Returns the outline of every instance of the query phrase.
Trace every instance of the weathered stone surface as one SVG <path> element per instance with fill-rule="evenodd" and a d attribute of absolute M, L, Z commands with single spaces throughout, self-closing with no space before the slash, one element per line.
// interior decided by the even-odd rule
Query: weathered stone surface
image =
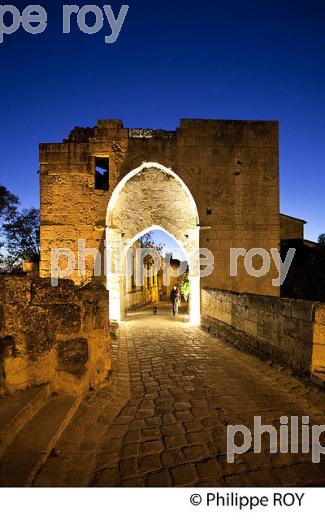
<path fill-rule="evenodd" d="M 18 353 L 16 346 L 15 340 L 13 336 L 5 336 L 1 338 L 0 339 L 0 360 L 2 359 L 3 360 L 8 357 L 16 357 Z"/>
<path fill-rule="evenodd" d="M 179 182 L 162 172 L 159 168 L 144 169 L 135 182 L 128 181 L 121 195 L 121 203 L 112 216 L 119 233 L 132 238 L 150 225 L 162 225 L 185 244 L 196 235 L 198 223 L 202 226 L 200 233 L 200 247 L 209 247 L 218 262 L 218 268 L 202 281 L 204 287 L 218 287 L 243 292 L 278 295 L 279 290 L 270 283 L 277 274 L 273 264 L 271 270 L 264 278 L 253 278 L 246 273 L 241 261 L 237 278 L 229 275 L 229 247 L 261 247 L 268 250 L 280 244 L 280 219 L 278 203 L 279 178 L 278 165 L 278 123 L 265 121 L 230 121 L 182 119 L 176 132 L 126 129 L 114 120 L 100 121 L 93 130 L 81 129 L 73 131 L 69 139 L 60 144 L 40 144 L 41 212 L 42 229 L 41 238 L 41 276 L 50 276 L 51 247 L 68 247 L 77 254 L 77 239 L 84 238 L 88 247 L 96 247 L 103 251 L 108 202 L 119 182 L 131 171 L 150 161 L 171 169 L 188 188 L 194 199 L 198 210 L 198 220 L 193 227 L 193 216 L 185 208 L 186 195 Z M 108 190 L 95 190 L 95 156 L 109 158 L 110 165 Z M 93 271 L 93 261 L 87 258 L 85 279 L 90 281 Z M 75 272 L 70 275 L 78 284 L 84 283 Z M 187 227 L 191 233 L 183 233 Z"/>
<path fill-rule="evenodd" d="M 31 285 L 31 305 L 44 305 L 46 302 L 51 305 L 56 304 L 61 304 L 63 301 L 68 303 L 73 303 L 75 299 L 75 288 L 72 280 L 61 280 L 59 286 L 52 286 L 50 278 L 33 278 Z"/>
<path fill-rule="evenodd" d="M 294 239 L 304 239 L 304 227 L 305 221 L 298 219 L 296 219 L 286 215 L 281 215 L 280 221 L 281 229 L 281 240 Z"/>
<path fill-rule="evenodd" d="M 1 300 L 4 304 L 11 305 L 24 306 L 29 302 L 30 298 L 28 293 L 30 287 L 30 283 L 25 275 L 12 276 L 0 275 L 0 292 Z"/>
<path fill-rule="evenodd" d="M 188 486 L 193 485 L 197 477 L 196 474 L 194 466 L 190 464 L 182 464 L 184 465 L 177 466 L 171 470 L 171 473 L 174 483 L 175 486 Z"/>
<path fill-rule="evenodd" d="M 55 304 L 57 305 L 29 306 L 24 315 L 23 320 L 24 331 L 26 329 L 26 338 L 27 350 L 34 356 L 52 349 L 55 336 L 57 333 L 69 335 L 80 331 L 81 322 L 79 306 L 71 304 Z"/>
<path fill-rule="evenodd" d="M 88 361 L 89 356 L 88 349 L 88 343 L 87 339 L 83 338 L 77 338 L 58 342 L 56 348 L 57 348 L 58 364 L 58 369 L 69 373 L 77 377 L 81 377 L 85 373 L 86 369 L 86 365 Z"/>
<path fill-rule="evenodd" d="M 108 313 L 108 293 L 104 288 L 92 286 L 87 288 L 76 288 L 72 280 L 60 281 L 58 287 L 52 287 L 50 280 L 17 276 L 1 275 L 0 280 L 0 293 L 3 297 L 0 309 L 0 351 L 1 365 L 0 392 L 22 389 L 35 384 L 52 383 L 53 389 L 70 393 L 81 392 L 90 386 L 94 387 L 108 378 L 111 370 L 110 343 Z M 89 306 L 93 310 L 89 314 Z"/>
<path fill-rule="evenodd" d="M 51 313 L 54 324 L 55 329 L 60 331 L 60 334 L 72 334 L 80 332 L 81 324 L 81 310 L 79 305 L 67 304 L 56 304 L 49 309 Z"/>
<path fill-rule="evenodd" d="M 4 310 L 4 306 L 0 305 L 0 335 L 3 335 L 5 328 L 5 321 Z"/>
<path fill-rule="evenodd" d="M 11 336 L 5 336 L 0 338 L 0 396 L 3 392 L 4 394 L 5 378 L 6 378 L 4 366 L 5 359 L 9 357 L 16 357 L 17 351 L 14 338 Z"/>
<path fill-rule="evenodd" d="M 36 306 L 27 308 L 22 318 L 23 324 L 23 332 L 25 332 L 26 344 L 27 352 L 34 358 L 40 354 L 49 351 L 53 348 L 53 343 L 55 335 L 55 327 L 52 318 L 52 313 L 45 308 L 40 306 Z"/>
<path fill-rule="evenodd" d="M 293 300 L 253 294 L 244 295 L 222 290 L 214 289 L 212 290 L 202 290 L 202 326 L 212 334 L 234 345 L 239 348 L 253 352 L 263 358 L 267 357 L 282 364 L 290 366 L 295 372 L 308 375 L 311 371 L 318 370 L 324 371 L 325 361 L 325 349 L 320 349 L 319 345 L 325 345 L 325 329 L 322 323 L 325 305 L 309 301 Z M 230 318 L 225 319 L 225 303 L 231 303 Z"/>
<path fill-rule="evenodd" d="M 320 324 L 325 325 L 325 308 L 323 304 L 317 304 L 315 307 L 315 322 Z"/>

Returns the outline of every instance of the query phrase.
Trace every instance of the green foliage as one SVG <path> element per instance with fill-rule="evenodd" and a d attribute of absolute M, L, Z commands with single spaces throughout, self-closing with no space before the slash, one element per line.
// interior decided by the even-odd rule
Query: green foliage
<path fill-rule="evenodd" d="M 16 213 L 18 204 L 19 204 L 19 199 L 14 195 L 4 186 L 0 183 L 0 262 L 2 258 L 1 250 L 5 244 L 5 238 L 3 234 L 3 225 L 8 222 L 12 218 L 13 218 Z"/>
<path fill-rule="evenodd" d="M 2 225 L 3 221 L 7 221 L 15 215 L 19 201 L 18 197 L 14 195 L 4 186 L 0 183 L 0 224 Z"/>
<path fill-rule="evenodd" d="M 318 238 L 318 242 L 321 246 L 325 246 L 325 233 L 321 233 L 323 234 L 320 234 Z"/>
<path fill-rule="evenodd" d="M 188 301 L 190 294 L 190 283 L 189 278 L 187 273 L 184 278 L 180 283 L 179 286 L 179 290 L 185 301 Z"/>
<path fill-rule="evenodd" d="M 34 208 L 19 210 L 19 199 L 11 193 L 2 185 L 0 185 L 0 272 L 12 272 L 20 269 L 22 261 L 39 261 L 39 230 L 40 226 L 39 215 L 39 210 Z"/>
<path fill-rule="evenodd" d="M 28 209 L 30 210 L 25 209 L 20 212 L 18 212 L 12 220 L 4 225 L 4 234 L 6 238 L 6 244 L 8 252 L 7 262 L 12 266 L 17 266 L 23 261 L 39 261 L 39 230 L 40 226 L 39 217 L 39 211 L 34 208 Z"/>

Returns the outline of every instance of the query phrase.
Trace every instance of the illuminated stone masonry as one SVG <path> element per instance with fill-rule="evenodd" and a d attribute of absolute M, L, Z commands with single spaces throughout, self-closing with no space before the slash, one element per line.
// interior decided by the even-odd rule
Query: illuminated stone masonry
<path fill-rule="evenodd" d="M 9 276 L 1 275 L 0 280 L 0 314 L 1 318 L 0 323 L 0 394 L 25 389 L 31 386 L 50 384 L 52 391 L 74 394 L 82 394 L 90 388 L 110 380 L 111 364 L 107 293 L 104 288 L 92 285 L 77 287 L 69 280 L 61 281 L 59 287 L 52 287 L 50 279 L 43 279 L 26 276 Z"/>
<path fill-rule="evenodd" d="M 248 294 L 239 294 L 215 289 L 213 290 L 202 290 L 202 318 L 201 325 L 212 334 L 234 346 L 240 349 L 247 350 L 263 358 L 270 359 L 290 367 L 297 374 L 309 375 L 317 383 L 324 382 L 325 368 L 325 304 L 317 302 Z"/>
<path fill-rule="evenodd" d="M 264 276 L 256 278 L 248 274 L 240 262 L 236 276 L 229 276 L 229 248 L 279 248 L 281 235 L 296 238 L 303 234 L 303 221 L 279 214 L 278 126 L 277 122 L 198 120 L 183 119 L 176 131 L 136 129 L 126 129 L 120 120 L 101 120 L 95 128 L 75 128 L 62 144 L 40 144 L 41 230 L 41 251 L 40 276 L 49 279 L 52 273 L 51 260 L 53 249 L 62 248 L 70 250 L 75 258 L 74 268 L 65 276 L 82 288 L 93 282 L 109 291 L 101 293 L 102 301 L 109 298 L 109 305 L 105 312 L 105 337 L 103 347 L 98 337 L 97 354 L 89 356 L 88 367 L 95 371 L 97 355 L 110 364 L 110 353 L 104 355 L 109 321 L 124 319 L 128 307 L 139 303 L 130 301 L 125 271 L 126 253 L 144 233 L 157 228 L 169 233 L 178 243 L 187 258 L 199 248 L 207 248 L 213 255 L 216 264 L 209 276 L 200 279 L 198 264 L 190 265 L 189 272 L 191 286 L 190 317 L 192 324 L 200 324 L 202 290 L 213 289 L 277 297 L 280 289 L 271 283 L 277 277 L 275 266 Z M 22 308 L 18 305 L 11 307 L 0 307 L 1 340 L 4 345 L 1 355 L 1 386 L 14 389 L 59 379 L 66 372 L 60 368 L 57 348 L 40 354 L 29 369 L 30 359 L 20 325 L 12 325 L 14 312 L 19 324 Z M 312 356 L 314 366 L 323 371 L 324 363 L 323 320 L 315 326 L 313 352 L 302 353 L 306 361 Z M 74 330 L 64 332 L 70 342 L 67 355 L 75 351 L 82 364 L 82 353 L 95 335 L 90 327 L 77 344 Z M 86 248 L 99 251 L 102 269 L 98 278 L 94 277 L 94 257 L 90 253 L 86 259 L 84 272 L 80 275 L 78 249 L 80 240 L 84 240 Z M 15 297 L 18 302 L 20 298 L 34 319 L 38 312 L 49 313 L 52 305 L 45 293 L 44 307 L 33 306 L 34 292 L 30 304 L 25 298 L 30 288 L 18 287 Z M 114 265 L 106 271 L 105 245 L 113 251 L 116 243 L 120 243 L 122 254 L 121 267 Z M 35 332 L 30 331 L 35 349 L 40 348 L 46 334 L 48 317 Z M 51 327 L 58 326 L 53 334 L 60 334 L 61 321 L 52 320 Z M 83 294 L 74 287 L 74 299 Z M 82 303 L 78 302 L 80 315 L 84 316 Z M 100 368 L 99 383 L 106 374 Z M 293 355 L 289 365 L 296 363 L 298 359 Z M 83 387 L 92 384 L 86 376 Z M 8 279 L 5 285 L 17 283 Z M 66 305 L 70 313 L 75 307 Z M 42 285 L 35 279 L 34 284 Z"/>
<path fill-rule="evenodd" d="M 183 119 L 175 131 L 136 129 L 126 129 L 120 120 L 101 120 L 95 128 L 75 128 L 62 144 L 40 144 L 41 220 L 41 276 L 49 276 L 51 272 L 51 249 L 56 248 L 70 248 L 78 257 L 78 240 L 84 239 L 88 248 L 97 248 L 101 253 L 103 262 L 105 241 L 122 240 L 124 245 L 149 228 L 162 228 L 176 238 L 187 253 L 198 247 L 210 249 L 215 259 L 215 267 L 208 277 L 198 280 L 196 269 L 191 273 L 195 296 L 191 303 L 197 307 L 191 313 L 193 320 L 199 319 L 200 288 L 217 288 L 278 296 L 279 288 L 272 285 L 271 280 L 276 277 L 275 266 L 264 277 L 252 278 L 240 264 L 237 277 L 231 277 L 229 271 L 229 248 L 279 248 L 280 236 L 278 145 L 278 126 L 277 122 L 199 120 Z M 112 318 L 124 317 L 125 309 L 125 280 L 114 272 L 106 279 L 107 287 L 112 286 Z M 77 266 L 68 276 L 80 285 L 88 281 L 93 277 L 93 259 L 88 257 L 84 274 L 77 273 Z"/>

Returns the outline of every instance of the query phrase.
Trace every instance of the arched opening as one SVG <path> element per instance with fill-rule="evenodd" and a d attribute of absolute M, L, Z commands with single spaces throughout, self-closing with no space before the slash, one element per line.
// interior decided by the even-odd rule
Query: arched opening
<path fill-rule="evenodd" d="M 189 263 L 189 258 L 182 244 L 160 226 L 156 225 L 146 229 L 136 235 L 127 245 L 125 251 L 126 258 L 125 281 L 125 310 L 129 313 L 143 306 L 150 305 L 156 314 L 159 306 L 159 312 L 165 313 L 168 308 L 168 314 L 172 314 L 171 294 L 175 286 L 179 294 L 178 303 L 178 310 L 183 320 L 187 321 L 190 296 Z"/>
<path fill-rule="evenodd" d="M 190 320 L 192 324 L 198 324 L 200 320 L 200 289 L 198 213 L 195 202 L 189 190 L 183 181 L 171 170 L 157 163 L 144 163 L 141 167 L 134 170 L 123 178 L 113 192 L 108 206 L 106 236 L 106 262 L 107 284 L 110 300 L 110 319 L 118 321 L 124 319 L 128 306 L 126 295 L 127 280 L 128 256 L 128 251 L 142 235 L 156 229 L 162 230 L 176 241 L 183 252 L 188 261 L 188 275 L 191 289 L 190 306 Z"/>

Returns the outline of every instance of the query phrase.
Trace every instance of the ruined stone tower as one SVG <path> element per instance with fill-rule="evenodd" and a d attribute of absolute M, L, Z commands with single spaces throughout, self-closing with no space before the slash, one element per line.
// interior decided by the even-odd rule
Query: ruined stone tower
<path fill-rule="evenodd" d="M 240 262 L 237 276 L 230 276 L 229 262 L 230 248 L 280 248 L 278 122 L 199 120 L 183 119 L 176 131 L 128 129 L 118 120 L 103 120 L 94 128 L 75 128 L 61 144 L 40 144 L 41 186 L 41 276 L 49 276 L 51 269 L 51 248 L 69 248 L 77 254 L 79 239 L 85 239 L 87 248 L 98 248 L 102 252 L 108 228 L 117 237 L 127 240 L 150 226 L 159 226 L 171 234 L 189 250 L 194 247 L 208 248 L 215 257 L 215 268 L 209 276 L 201 279 L 201 288 L 216 288 L 278 296 L 279 288 L 272 285 L 271 281 L 277 274 L 272 267 L 268 274 L 259 278 L 249 276 Z M 93 258 L 88 258 L 85 275 L 80 279 L 75 270 L 70 276 L 79 284 L 93 278 Z"/>

